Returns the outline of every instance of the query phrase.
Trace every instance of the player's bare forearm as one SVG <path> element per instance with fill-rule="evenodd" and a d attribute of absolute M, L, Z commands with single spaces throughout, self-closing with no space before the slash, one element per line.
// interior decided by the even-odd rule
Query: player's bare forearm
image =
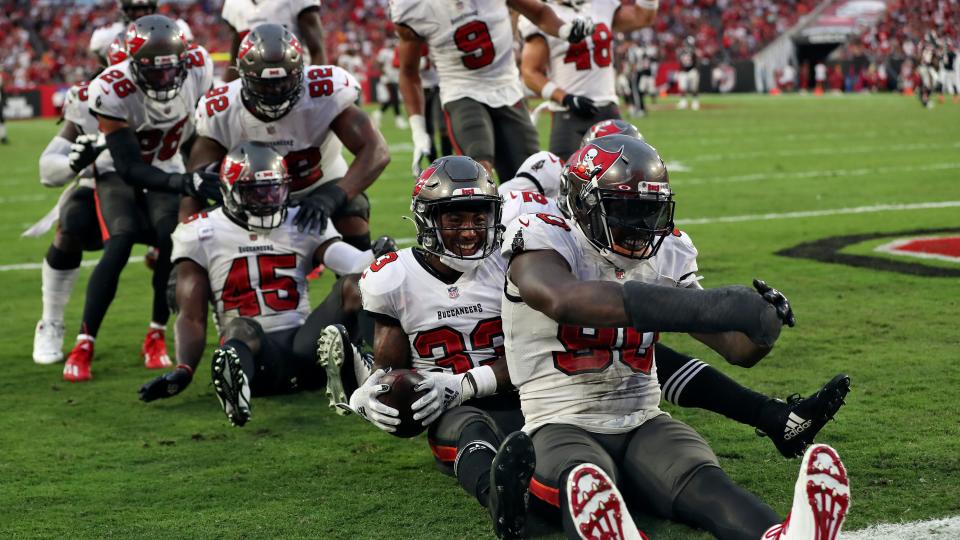
<path fill-rule="evenodd" d="M 209 279 L 204 269 L 194 262 L 189 260 L 182 260 L 176 266 L 177 275 L 176 298 L 180 309 L 175 324 L 175 336 L 176 356 L 178 364 L 185 364 L 195 370 L 201 360 L 205 346 L 209 290 Z"/>
<path fill-rule="evenodd" d="M 540 95 L 550 80 L 547 74 L 549 66 L 549 48 L 544 38 L 540 36 L 533 36 L 525 41 L 521 53 L 521 62 L 520 69 L 524 84 L 536 94 Z M 550 100 L 560 103 L 566 93 L 559 86 L 550 94 Z"/>
<path fill-rule="evenodd" d="M 219 143 L 215 140 L 204 136 L 197 136 L 191 148 L 189 157 L 186 166 L 187 171 L 191 172 L 201 170 L 213 163 L 219 163 L 228 151 Z"/>
<path fill-rule="evenodd" d="M 613 20 L 613 26 L 612 30 L 615 32 L 631 32 L 649 26 L 653 25 L 658 10 L 655 8 L 643 7 L 636 5 L 621 5 L 617 10 Z"/>
<path fill-rule="evenodd" d="M 368 188 L 379 176 L 390 161 L 388 146 L 382 134 L 373 124 L 367 115 L 357 107 L 351 105 L 335 119 L 331 129 L 355 157 L 344 176 L 337 184 L 346 192 L 348 199 L 352 199 Z"/>
<path fill-rule="evenodd" d="M 497 391 L 499 392 L 509 390 L 514 388 L 509 375 L 507 363 L 505 357 L 501 355 L 494 363 L 490 365 L 496 377 L 497 385 Z"/>
<path fill-rule="evenodd" d="M 558 37 L 560 28 L 564 23 L 547 4 L 538 0 L 507 0 L 508 6 L 527 18 L 538 27 L 552 36 Z"/>
<path fill-rule="evenodd" d="M 422 83 L 420 75 L 420 62 L 422 55 L 423 39 L 407 26 L 400 24 L 396 26 L 396 31 L 400 39 L 397 52 L 399 60 L 399 76 L 398 87 L 408 116 L 424 115 L 424 99 Z"/>
<path fill-rule="evenodd" d="M 323 65 L 327 64 L 326 54 L 323 45 L 324 37 L 319 7 L 311 7 L 300 12 L 298 16 L 298 24 L 303 41 L 310 53 L 311 57 L 311 63 L 315 65 Z"/>
<path fill-rule="evenodd" d="M 754 343 L 745 333 L 731 331 L 720 333 L 709 334 L 699 333 L 691 333 L 690 335 L 703 343 L 725 358 L 731 364 L 746 368 L 753 367 L 770 352 L 773 348 Z"/>
<path fill-rule="evenodd" d="M 624 305 L 623 288 L 617 283 L 602 281 L 580 281 L 571 272 L 566 262 L 557 252 L 550 250 L 524 252 L 514 257 L 508 270 L 509 279 L 519 288 L 521 299 L 531 307 L 561 324 L 592 327 L 627 327 L 632 325 Z"/>
<path fill-rule="evenodd" d="M 377 320 L 375 325 L 373 351 L 374 357 L 374 368 L 379 369 L 398 369 L 411 367 L 411 358 L 409 341 L 406 332 L 398 325 L 390 324 Z"/>

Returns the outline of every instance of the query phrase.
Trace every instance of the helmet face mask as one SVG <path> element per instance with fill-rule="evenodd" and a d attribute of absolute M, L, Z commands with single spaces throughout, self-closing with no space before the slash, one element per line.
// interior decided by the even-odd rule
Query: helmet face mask
<path fill-rule="evenodd" d="M 123 19 L 127 22 L 134 21 L 142 17 L 156 13 L 158 5 L 157 0 L 118 0 L 118 4 L 121 10 Z"/>
<path fill-rule="evenodd" d="M 130 60 L 130 66 L 133 77 L 138 87 L 142 89 L 148 97 L 157 101 L 168 101 L 176 97 L 187 75 L 186 58 L 187 42 L 182 32 L 175 22 L 162 15 L 150 15 L 140 18 L 129 26 L 125 39 L 126 52 Z"/>
<path fill-rule="evenodd" d="M 625 135 L 614 135 L 600 138 L 578 150 L 565 165 L 562 175 L 561 199 L 564 203 L 565 211 L 595 248 L 603 255 L 621 264 L 623 258 L 635 261 L 648 259 L 656 255 L 665 237 L 673 231 L 674 203 L 666 169 L 656 151 L 643 141 Z"/>
<path fill-rule="evenodd" d="M 479 262 L 488 257 L 501 245 L 503 228 L 500 223 L 502 202 L 494 183 L 484 168 L 472 159 L 462 156 L 448 156 L 437 160 L 421 173 L 414 190 L 411 206 L 417 231 L 417 241 L 426 252 L 437 256 L 447 265 L 463 271 L 473 262 Z"/>
<path fill-rule="evenodd" d="M 267 145 L 256 142 L 245 142 L 230 151 L 223 161 L 220 171 L 220 187 L 224 202 L 224 209 L 227 214 L 252 229 L 272 229 L 280 226 L 286 218 L 289 190 L 291 180 L 283 157 Z"/>
<path fill-rule="evenodd" d="M 241 96 L 246 106 L 259 116 L 271 120 L 278 119 L 289 113 L 301 96 L 304 65 L 302 46 L 294 35 L 278 24 L 264 24 L 256 27 L 241 42 L 237 58 L 237 66 L 242 82 L 242 91 Z"/>

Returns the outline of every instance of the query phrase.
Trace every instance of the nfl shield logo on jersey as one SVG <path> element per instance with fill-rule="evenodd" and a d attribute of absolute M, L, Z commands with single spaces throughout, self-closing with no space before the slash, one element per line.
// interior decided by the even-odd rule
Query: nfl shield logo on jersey
<path fill-rule="evenodd" d="M 615 271 L 615 275 L 616 279 L 621 280 L 625 279 L 625 271 L 624 269 L 616 268 Z"/>
<path fill-rule="evenodd" d="M 458 298 L 460 295 L 459 291 L 457 286 L 450 286 L 452 287 L 448 287 L 448 292 L 449 298 L 454 299 Z"/>

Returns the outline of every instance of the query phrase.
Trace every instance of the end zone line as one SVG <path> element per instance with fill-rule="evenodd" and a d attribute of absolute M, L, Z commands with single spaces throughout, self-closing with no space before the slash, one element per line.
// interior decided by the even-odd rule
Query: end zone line
<path fill-rule="evenodd" d="M 917 540 L 940 539 L 947 540 L 960 538 L 960 516 L 934 520 L 910 522 L 897 524 L 879 524 L 862 529 L 848 532 L 844 531 L 837 537 L 845 540 L 873 540 L 881 538 L 887 540 Z"/>

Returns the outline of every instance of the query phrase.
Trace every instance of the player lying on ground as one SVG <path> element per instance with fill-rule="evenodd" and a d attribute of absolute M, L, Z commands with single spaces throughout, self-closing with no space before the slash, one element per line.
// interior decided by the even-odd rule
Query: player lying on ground
<path fill-rule="evenodd" d="M 376 366 L 389 367 L 444 368 L 445 373 L 425 375 L 448 384 L 447 395 L 457 396 L 443 406 L 451 406 L 476 394 L 470 389 L 460 390 L 466 374 L 489 381 L 490 362 L 494 370 L 502 360 L 499 320 L 504 261 L 496 254 L 475 258 L 486 251 L 485 228 L 470 224 L 474 219 L 486 220 L 497 211 L 474 207 L 480 197 L 496 202 L 469 181 L 472 175 L 485 176 L 471 169 L 455 183 L 449 176 L 449 162 L 461 165 L 464 158 L 442 158 L 421 175 L 413 204 L 422 249 L 406 249 L 377 261 L 360 279 L 365 310 L 376 319 L 373 347 Z M 740 416 L 771 429 L 778 447 L 786 456 L 798 455 L 840 406 L 847 386 L 834 380 L 814 396 L 787 404 L 745 389 L 709 365 L 658 345 L 657 349 L 670 374 L 692 367 L 682 378 L 697 382 L 691 404 L 731 416 L 730 411 L 743 411 Z M 460 408 L 430 425 L 430 443 L 435 456 L 447 470 L 466 452 L 470 458 L 454 471 L 463 486 L 483 504 L 490 504 L 490 486 L 486 480 L 492 455 L 488 448 L 498 446 L 504 435 L 523 422 L 516 409 L 515 394 L 505 391 L 498 380 L 497 400 L 486 398 L 469 402 L 470 407 Z M 372 377 L 344 329 L 333 327 L 326 329 L 319 345 L 320 362 L 327 364 L 331 404 L 349 400 L 351 407 L 384 431 L 393 431 L 397 413 L 374 401 L 381 388 L 378 375 Z M 553 203 L 537 192 L 515 192 L 508 194 L 504 217 L 526 213 L 559 213 Z M 514 503 L 492 500 L 498 534 L 512 536 L 523 528 Z M 780 437 L 790 412 L 814 415 L 803 435 Z M 466 247 L 473 257 L 474 269 L 454 256 Z M 552 180 L 542 176 L 536 182 L 550 192 Z M 522 494 L 527 485 L 502 490 L 506 494 Z M 454 190 L 475 190 L 474 195 L 451 196 Z M 356 381 L 365 381 L 363 392 L 354 392 Z M 521 470 L 513 476 L 514 483 L 524 476 Z M 495 390 L 491 383 L 480 395 Z"/>
<path fill-rule="evenodd" d="M 248 140 L 262 141 L 284 155 L 292 176 L 290 205 L 299 207 L 296 224 L 302 229 L 325 226 L 329 217 L 347 243 L 363 251 L 371 248 L 369 228 L 369 200 L 364 192 L 378 177 L 390 160 L 386 141 L 367 116 L 356 104 L 360 95 L 360 85 L 353 76 L 337 66 L 305 65 L 301 45 L 293 34 L 278 24 L 263 24 L 256 27 L 243 39 L 237 61 L 240 78 L 207 93 L 197 108 L 196 121 L 198 137 L 191 151 L 188 170 L 197 170 L 220 161 L 228 149 Z M 355 157 L 349 167 L 342 156 L 340 140 Z"/>
<path fill-rule="evenodd" d="M 517 386 L 526 423 L 507 445 L 514 451 L 533 444 L 538 462 L 530 492 L 548 504 L 559 507 L 564 530 L 569 538 L 594 538 L 608 532 L 610 538 L 640 538 L 626 505 L 632 503 L 663 517 L 705 529 L 721 539 L 789 539 L 834 540 L 850 502 L 847 476 L 835 450 L 816 444 L 805 455 L 788 524 L 756 496 L 734 483 L 723 471 L 708 444 L 693 429 L 661 412 L 655 345 L 661 332 L 688 332 L 735 364 L 751 365 L 771 351 L 783 324 L 793 324 L 793 314 L 784 296 L 757 281 L 758 292 L 742 286 L 702 290 L 697 283 L 696 251 L 689 237 L 673 228 L 674 203 L 666 168 L 655 149 L 637 139 L 617 134 L 597 139 L 574 154 L 563 169 L 561 204 L 569 218 L 545 214 L 522 215 L 507 226 L 501 255 L 509 262 L 502 314 L 507 362 L 511 381 Z M 494 469 L 494 483 L 502 470 Z"/>
<path fill-rule="evenodd" d="M 372 251 L 361 251 L 341 241 L 335 227 L 327 225 L 323 234 L 299 231 L 295 224 L 298 207 L 287 208 L 291 179 L 282 156 L 263 143 L 243 143 L 226 155 L 219 176 L 224 205 L 192 217 L 175 229 L 173 257 L 178 273 L 176 292 L 180 310 L 176 322 L 176 369 L 141 386 L 140 399 L 147 401 L 175 396 L 189 384 L 202 357 L 206 339 L 208 303 L 213 303 L 222 343 L 213 353 L 212 374 L 216 394 L 231 424 L 241 427 L 250 419 L 250 397 L 318 388 L 324 383 L 323 368 L 316 363 L 315 344 L 326 322 L 312 323 L 306 275 L 320 263 L 339 273 L 357 272 L 375 260 Z"/>

